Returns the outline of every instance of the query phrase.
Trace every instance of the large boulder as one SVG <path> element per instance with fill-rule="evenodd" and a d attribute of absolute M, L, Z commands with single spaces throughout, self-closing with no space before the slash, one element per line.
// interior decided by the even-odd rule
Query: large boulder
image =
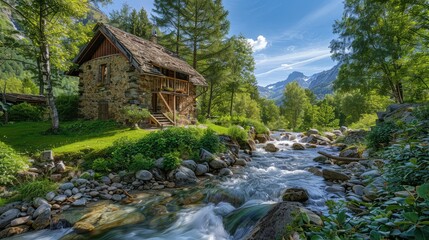
<path fill-rule="evenodd" d="M 348 148 L 347 148 L 341 151 L 339 155 L 341 157 L 358 158 L 362 157 L 361 156 L 357 147 L 350 147 Z"/>
<path fill-rule="evenodd" d="M 332 181 L 345 181 L 350 180 L 350 177 L 347 175 L 334 170 L 327 169 L 323 169 L 322 171 L 322 175 L 325 180 Z"/>
<path fill-rule="evenodd" d="M 228 168 L 222 168 L 219 172 L 219 176 L 232 176 L 233 174 L 233 172 Z"/>
<path fill-rule="evenodd" d="M 204 149 L 201 149 L 200 152 L 200 161 L 203 162 L 209 162 L 217 158 L 215 155 L 208 151 Z"/>
<path fill-rule="evenodd" d="M 31 226 L 25 225 L 21 225 L 19 226 L 7 228 L 1 231 L 0 234 L 0 239 L 3 238 L 11 237 L 12 236 L 25 233 L 25 232 L 29 231 L 30 227 Z"/>
<path fill-rule="evenodd" d="M 278 149 L 273 143 L 269 143 L 264 147 L 265 151 L 270 152 L 275 152 L 279 151 L 279 147 Z"/>
<path fill-rule="evenodd" d="M 283 201 L 289 201 L 300 202 L 304 202 L 308 200 L 309 199 L 309 195 L 307 191 L 305 189 L 301 188 L 290 188 L 286 190 L 282 197 Z"/>
<path fill-rule="evenodd" d="M 227 163 L 226 162 L 219 159 L 214 159 L 209 162 L 210 169 L 211 168 L 216 169 L 220 169 L 228 167 Z"/>
<path fill-rule="evenodd" d="M 209 172 L 209 167 L 207 163 L 205 164 L 197 164 L 197 166 L 195 172 L 196 175 L 199 176 L 203 175 Z"/>
<path fill-rule="evenodd" d="M 269 137 L 265 134 L 257 134 L 255 138 L 259 143 L 266 143 L 269 139 Z"/>
<path fill-rule="evenodd" d="M 197 167 L 197 163 L 193 160 L 184 160 L 181 165 L 185 167 L 190 169 L 195 172 Z"/>
<path fill-rule="evenodd" d="M 45 228 L 49 226 L 51 222 L 51 210 L 50 208 L 46 208 L 39 216 L 33 221 L 32 225 L 33 229 L 38 230 L 44 229 Z"/>
<path fill-rule="evenodd" d="M 7 211 L 1 215 L 0 216 L 0 229 L 1 229 L 5 227 L 14 219 L 20 215 L 20 210 L 14 208 Z"/>
<path fill-rule="evenodd" d="M 292 148 L 294 150 L 305 150 L 305 146 L 303 144 L 297 143 L 293 143 Z"/>
<path fill-rule="evenodd" d="M 319 131 L 316 129 L 310 129 L 307 131 L 307 135 L 309 136 L 313 134 L 319 134 Z"/>
<path fill-rule="evenodd" d="M 198 180 L 194 172 L 190 169 L 186 167 L 182 166 L 180 166 L 176 171 L 174 175 L 175 183 L 177 185 L 187 185 L 194 184 L 198 182 Z"/>
<path fill-rule="evenodd" d="M 245 239 L 251 240 L 270 239 L 282 239 L 287 230 L 285 226 L 289 225 L 293 222 L 295 213 L 299 211 L 303 204 L 296 202 L 280 202 L 273 207 L 263 218 L 259 220 L 257 224 Z M 285 239 L 290 239 L 287 235 Z"/>
<path fill-rule="evenodd" d="M 147 181 L 151 180 L 153 176 L 152 173 L 146 170 L 141 170 L 137 172 L 136 173 L 136 178 L 140 180 Z"/>
<path fill-rule="evenodd" d="M 330 141 L 334 141 L 337 136 L 333 133 L 329 132 L 324 132 L 324 136 L 328 138 Z"/>
<path fill-rule="evenodd" d="M 91 223 L 87 223 L 87 222 L 82 221 L 74 224 L 73 229 L 76 233 L 82 234 L 83 233 L 87 233 L 92 231 L 96 228 Z"/>
<path fill-rule="evenodd" d="M 256 151 L 256 144 L 254 140 L 252 139 L 248 139 L 248 141 L 247 142 L 251 151 Z"/>

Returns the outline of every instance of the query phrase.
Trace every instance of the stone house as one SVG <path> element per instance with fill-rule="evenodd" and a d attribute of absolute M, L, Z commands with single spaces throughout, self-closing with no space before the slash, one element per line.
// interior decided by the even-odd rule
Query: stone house
<path fill-rule="evenodd" d="M 82 49 L 73 62 L 79 67 L 69 71 L 69 75 L 79 76 L 80 114 L 87 119 L 114 119 L 119 121 L 123 120 L 123 107 L 129 105 L 136 105 L 140 107 L 149 109 L 151 113 L 150 123 L 158 126 L 173 125 L 180 123 L 191 123 L 196 117 L 196 109 L 197 87 L 206 87 L 207 83 L 203 76 L 175 54 L 153 41 L 146 40 L 106 24 L 98 24 L 94 30 L 95 34 L 91 41 Z"/>

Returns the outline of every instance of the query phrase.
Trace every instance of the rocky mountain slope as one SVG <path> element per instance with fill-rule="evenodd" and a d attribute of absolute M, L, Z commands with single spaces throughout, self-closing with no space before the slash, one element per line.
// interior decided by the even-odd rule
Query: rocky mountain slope
<path fill-rule="evenodd" d="M 277 103 L 281 103 L 281 100 L 283 96 L 283 92 L 286 85 L 296 80 L 300 86 L 304 88 L 307 88 L 313 91 L 317 97 L 317 98 L 321 99 L 327 94 L 332 93 L 333 82 L 337 77 L 340 65 L 338 64 L 329 70 L 317 73 L 309 77 L 300 72 L 295 71 L 290 74 L 287 79 L 273 84 L 267 85 L 266 87 L 258 86 L 258 89 L 261 96 L 266 98 L 275 100 Z"/>

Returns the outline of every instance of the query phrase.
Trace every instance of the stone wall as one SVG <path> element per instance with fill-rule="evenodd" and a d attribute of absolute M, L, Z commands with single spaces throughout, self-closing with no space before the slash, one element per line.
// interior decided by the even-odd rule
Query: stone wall
<path fill-rule="evenodd" d="M 81 65 L 80 82 L 79 86 L 80 90 L 80 114 L 87 119 L 98 119 L 99 103 L 103 101 L 107 103 L 109 118 L 113 119 L 120 120 L 122 115 L 122 108 L 137 99 L 138 91 L 135 90 L 135 85 L 139 78 L 139 74 L 128 62 L 126 58 L 119 54 L 93 59 Z M 98 80 L 100 73 L 99 68 L 101 64 L 105 64 L 109 67 L 108 74 L 108 82 L 104 84 Z"/>

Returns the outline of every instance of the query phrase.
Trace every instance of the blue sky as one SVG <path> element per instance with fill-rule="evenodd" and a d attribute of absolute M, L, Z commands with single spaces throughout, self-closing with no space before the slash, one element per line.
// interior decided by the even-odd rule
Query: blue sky
<path fill-rule="evenodd" d="M 294 71 L 299 71 L 309 75 L 329 69 L 336 64 L 330 58 L 329 42 L 335 37 L 332 33 L 332 26 L 335 20 L 340 18 L 343 10 L 342 0 L 223 0 L 223 4 L 228 11 L 231 24 L 230 35 L 243 34 L 253 46 L 256 65 L 255 75 L 259 85 L 263 86 L 286 79 L 289 74 Z M 113 4 L 102 8 L 104 12 L 108 13 L 113 10 L 121 8 L 122 4 L 126 3 L 137 9 L 144 7 L 146 11 L 150 13 L 153 6 L 153 0 L 114 0 Z"/>

